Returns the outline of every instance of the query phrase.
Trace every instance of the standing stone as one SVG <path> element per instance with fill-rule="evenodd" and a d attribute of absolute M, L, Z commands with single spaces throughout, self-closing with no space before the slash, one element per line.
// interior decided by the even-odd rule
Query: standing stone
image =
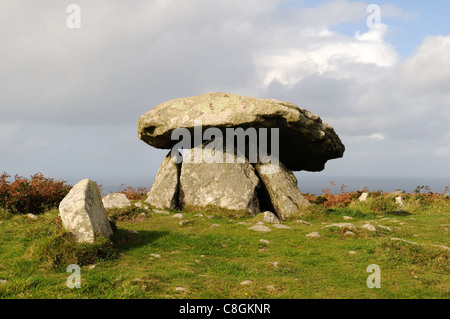
<path fill-rule="evenodd" d="M 401 196 L 399 196 L 395 198 L 395 200 L 396 204 L 400 206 L 400 207 L 404 207 L 404 204 Z"/>
<path fill-rule="evenodd" d="M 365 193 L 362 193 L 360 197 L 359 196 L 358 201 L 363 202 L 367 200 L 369 194 L 367 192 L 363 192 Z"/>
<path fill-rule="evenodd" d="M 157 173 L 155 180 L 146 200 L 146 202 L 160 209 L 174 209 L 178 207 L 179 186 L 180 166 L 182 165 L 175 163 L 175 158 L 171 156 L 171 152 L 169 152 L 163 161 Z"/>
<path fill-rule="evenodd" d="M 108 208 L 124 208 L 132 205 L 125 195 L 126 194 L 118 193 L 112 193 L 114 194 L 109 194 L 104 197 L 103 196 L 102 202 L 105 209 Z"/>
<path fill-rule="evenodd" d="M 304 198 L 297 186 L 297 180 L 293 173 L 289 170 L 280 162 L 278 169 L 275 173 L 269 174 L 264 174 L 264 168 L 273 164 L 256 164 L 254 165 L 259 175 L 270 198 L 270 200 L 276 213 L 279 218 L 284 220 L 288 217 L 298 213 L 302 208 L 310 205 L 309 201 Z M 270 171 L 268 168 L 266 171 Z"/>
<path fill-rule="evenodd" d="M 180 184 L 180 194 L 179 199 L 181 207 L 190 206 L 202 206 L 211 205 L 232 210 L 246 210 L 255 215 L 260 213 L 260 209 L 257 194 L 260 182 L 252 165 L 246 160 L 242 163 L 238 163 L 236 154 L 227 154 L 222 148 L 206 150 L 204 148 L 210 143 L 205 143 L 194 148 L 186 152 L 183 157 L 183 162 L 181 167 Z M 203 153 L 198 162 L 195 162 L 195 154 L 200 148 L 203 149 Z M 233 157 L 233 163 L 227 162 L 226 155 Z M 222 158 L 222 162 L 217 161 L 218 158 Z"/>
<path fill-rule="evenodd" d="M 60 214 L 64 228 L 74 234 L 78 242 L 92 243 L 95 241 L 97 234 L 104 236 L 108 238 L 113 234 L 109 220 L 104 209 L 98 185 L 95 181 L 88 179 L 83 179 L 73 187 L 65 198 L 61 202 L 59 206 Z"/>

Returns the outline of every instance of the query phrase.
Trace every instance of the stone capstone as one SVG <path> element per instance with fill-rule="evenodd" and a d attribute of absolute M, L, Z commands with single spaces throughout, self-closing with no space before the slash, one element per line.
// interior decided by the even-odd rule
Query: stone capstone
<path fill-rule="evenodd" d="M 108 238 L 113 234 L 110 223 L 105 211 L 98 186 L 95 181 L 88 179 L 83 180 L 74 185 L 65 198 L 61 202 L 59 206 L 59 211 L 63 226 L 66 230 L 74 234 L 78 242 L 93 243 L 99 234 Z"/>
<path fill-rule="evenodd" d="M 277 219 L 282 220 L 302 212 L 309 203 L 302 195 L 297 186 L 297 180 L 292 172 L 298 170 L 321 171 L 328 160 L 343 156 L 345 148 L 331 126 L 324 122 L 316 115 L 291 103 L 270 99 L 261 99 L 228 93 L 216 92 L 191 97 L 171 100 L 158 105 L 140 117 L 138 121 L 138 137 L 153 147 L 172 150 L 162 162 L 146 202 L 162 209 L 169 208 L 203 207 L 209 205 L 232 210 L 246 210 L 255 215 L 262 211 L 271 211 Z M 183 157 L 179 152 L 180 148 L 184 150 Z"/>
<path fill-rule="evenodd" d="M 331 126 L 324 122 L 316 115 L 291 103 L 270 99 L 261 99 L 228 93 L 216 92 L 185 98 L 181 98 L 168 101 L 156 106 L 139 118 L 138 123 L 138 135 L 141 140 L 156 148 L 171 149 L 178 142 L 171 138 L 172 132 L 179 128 L 186 128 L 193 134 L 196 121 L 202 123 L 202 134 L 206 129 L 214 127 L 222 130 L 225 137 L 226 128 L 235 128 L 239 127 L 245 130 L 249 128 L 279 128 L 279 160 L 284 163 L 287 168 L 294 171 L 302 170 L 313 171 L 321 171 L 328 160 L 343 156 L 345 148 Z"/>

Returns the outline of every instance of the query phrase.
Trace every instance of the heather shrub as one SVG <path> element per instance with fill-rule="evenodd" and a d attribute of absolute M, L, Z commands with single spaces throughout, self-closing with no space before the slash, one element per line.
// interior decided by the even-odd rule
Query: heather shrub
<path fill-rule="evenodd" d="M 12 183 L 8 180 L 11 176 L 4 172 L 0 177 L 0 208 L 7 210 L 15 214 L 24 214 L 28 213 L 39 214 L 58 206 L 62 199 L 67 195 L 71 188 L 65 181 L 61 181 L 46 177 L 41 173 L 33 174 L 29 180 L 16 174 Z"/>
<path fill-rule="evenodd" d="M 143 187 L 139 187 L 136 189 L 130 186 L 125 186 L 125 184 L 122 184 L 120 189 L 119 192 L 120 193 L 124 194 L 129 200 L 144 200 L 147 198 L 147 194 L 149 191 L 147 188 Z"/>

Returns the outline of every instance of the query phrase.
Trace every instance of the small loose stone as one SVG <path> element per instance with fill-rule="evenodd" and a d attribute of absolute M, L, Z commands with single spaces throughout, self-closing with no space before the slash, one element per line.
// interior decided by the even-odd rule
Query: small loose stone
<path fill-rule="evenodd" d="M 314 232 L 307 234 L 306 237 L 312 237 L 319 238 L 321 237 L 319 233 L 317 232 Z"/>

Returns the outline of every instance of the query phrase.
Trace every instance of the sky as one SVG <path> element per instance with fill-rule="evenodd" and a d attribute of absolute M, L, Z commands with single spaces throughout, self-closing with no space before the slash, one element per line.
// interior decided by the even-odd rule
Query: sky
<path fill-rule="evenodd" d="M 168 151 L 155 149 L 137 138 L 137 121 L 140 116 L 164 101 L 218 91 L 291 102 L 316 114 L 333 127 L 346 147 L 343 158 L 328 161 L 323 172 L 295 172 L 301 184 L 303 180 L 328 180 L 337 176 L 358 177 L 421 178 L 424 182 L 438 178 L 450 181 L 450 44 L 449 1 L 365 1 L 207 0 L 176 1 L 172 0 L 97 1 L 77 0 L 0 0 L 0 171 L 27 176 L 40 172 L 47 176 L 75 183 L 84 178 L 91 178 L 104 185 L 129 185 L 150 187 L 162 160 Z M 71 3 L 80 7 L 80 28 L 69 28 L 73 11 L 66 12 Z M 380 21 L 374 20 L 373 11 L 368 10 L 370 3 L 380 7 Z"/>

